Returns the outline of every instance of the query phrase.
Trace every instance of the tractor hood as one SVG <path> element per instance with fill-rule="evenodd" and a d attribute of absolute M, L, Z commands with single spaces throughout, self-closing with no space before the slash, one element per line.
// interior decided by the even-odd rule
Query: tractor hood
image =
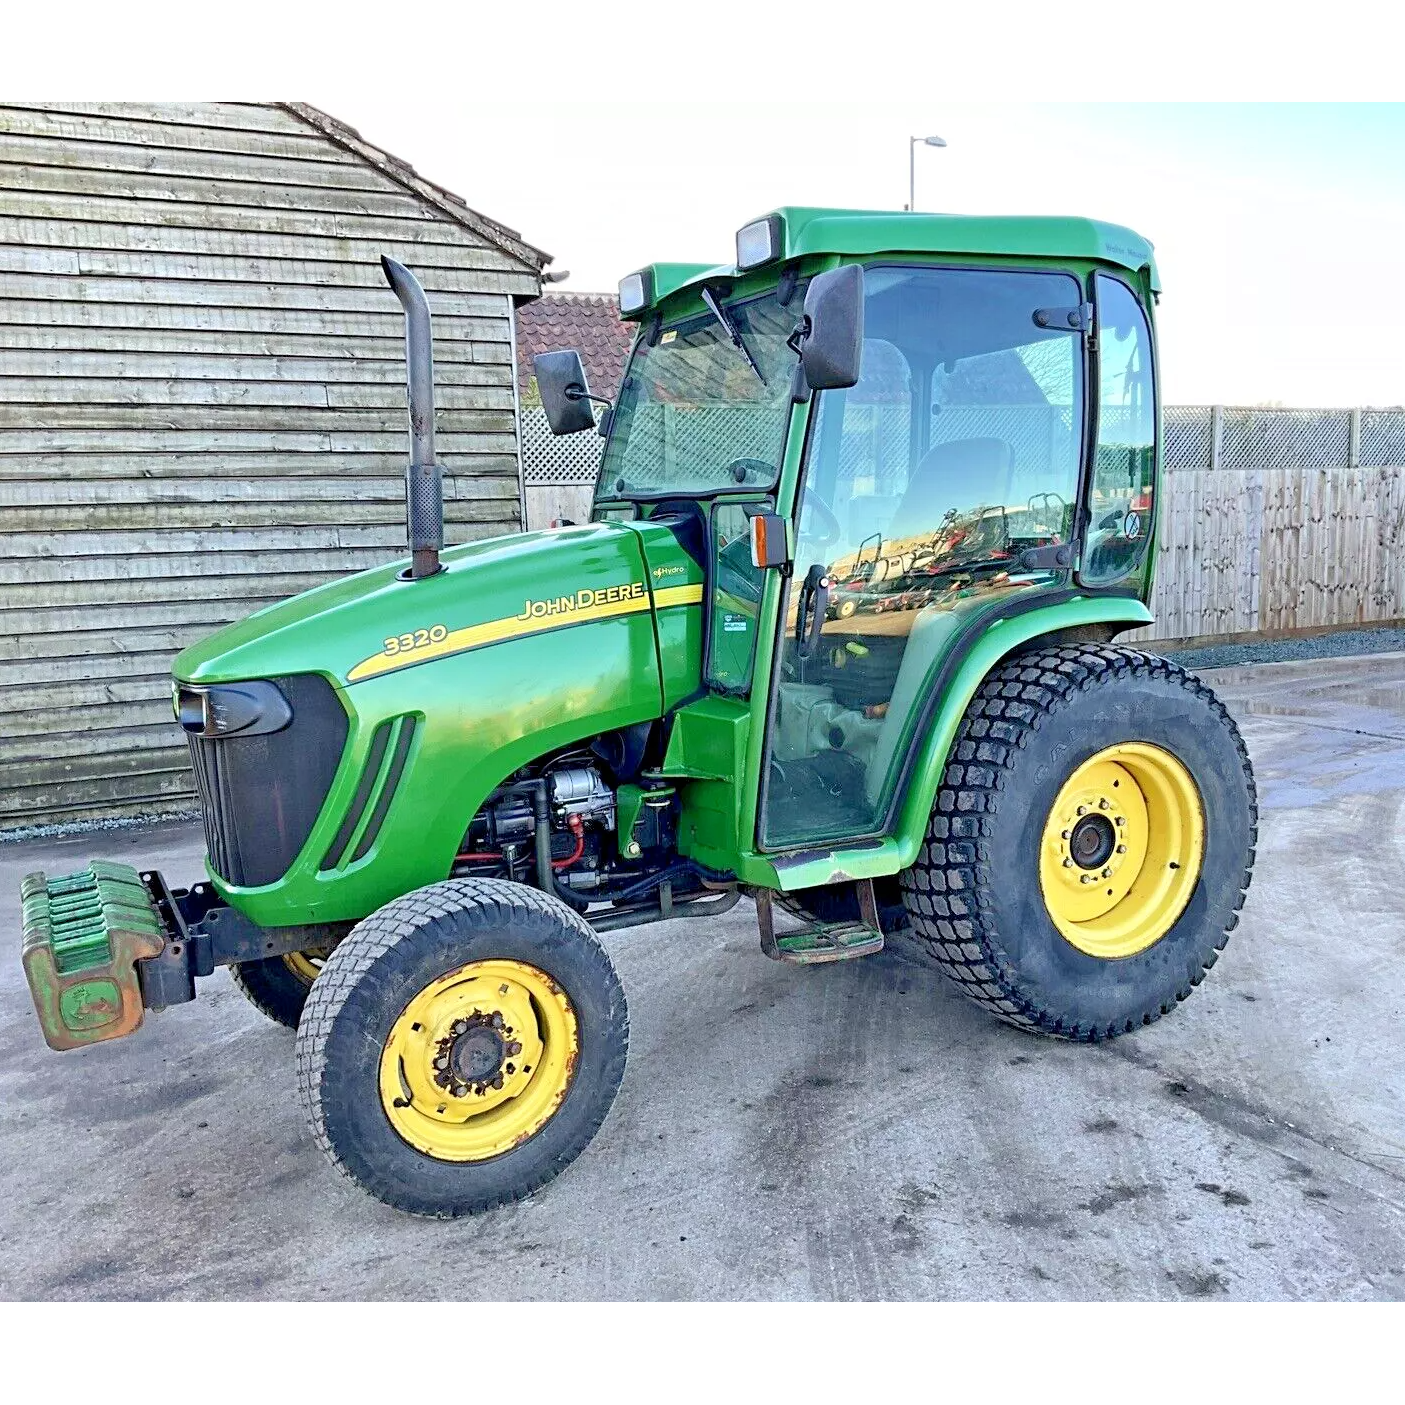
<path fill-rule="evenodd" d="M 182 651 L 172 671 L 181 683 L 207 684 L 317 672 L 343 688 L 446 658 L 587 623 L 649 612 L 652 601 L 644 537 L 663 530 L 621 523 L 601 523 L 490 539 L 446 550 L 439 574 L 417 580 L 405 579 L 403 560 L 345 577 L 259 611 Z M 657 675 L 657 660 L 637 659 L 639 673 Z"/>

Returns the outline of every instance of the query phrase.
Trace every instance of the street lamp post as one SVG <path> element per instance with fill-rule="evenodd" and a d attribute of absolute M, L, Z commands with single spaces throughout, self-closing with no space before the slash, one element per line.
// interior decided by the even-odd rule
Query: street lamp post
<path fill-rule="evenodd" d="M 910 158 L 910 186 L 908 210 L 915 212 L 915 149 L 918 144 L 923 144 L 934 147 L 944 147 L 948 144 L 941 136 L 932 135 L 924 137 L 913 136 L 909 138 L 910 144 L 909 152 Z"/>

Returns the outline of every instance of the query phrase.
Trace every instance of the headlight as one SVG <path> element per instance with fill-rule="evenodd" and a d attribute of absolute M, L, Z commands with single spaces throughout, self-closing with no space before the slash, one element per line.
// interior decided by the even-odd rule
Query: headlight
<path fill-rule="evenodd" d="M 189 733 L 206 737 L 245 736 L 273 733 L 284 729 L 292 720 L 292 709 L 280 690 L 270 681 L 252 681 L 226 685 L 196 686 L 177 683 L 175 689 L 175 710 L 180 726 Z"/>
<path fill-rule="evenodd" d="M 618 298 L 621 315 L 628 316 L 640 311 L 649 305 L 652 295 L 652 275 L 650 270 L 646 269 L 632 273 L 621 280 L 618 286 Z"/>
<path fill-rule="evenodd" d="M 780 216 L 772 215 L 742 227 L 736 234 L 736 265 L 739 270 L 745 271 L 769 262 L 779 256 L 781 249 Z"/>

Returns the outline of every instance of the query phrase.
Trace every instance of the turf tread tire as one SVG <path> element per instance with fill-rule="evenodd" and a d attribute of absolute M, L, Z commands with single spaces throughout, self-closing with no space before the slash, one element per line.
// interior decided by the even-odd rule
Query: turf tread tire
<path fill-rule="evenodd" d="M 331 954 L 311 990 L 298 1031 L 295 1055 L 302 1104 L 315 1141 L 341 1175 L 396 1209 L 443 1220 L 482 1212 L 528 1196 L 558 1175 L 591 1141 L 611 1107 L 623 1077 L 628 1047 L 628 1014 L 624 994 L 609 957 L 591 926 L 562 902 L 526 885 L 491 879 L 463 878 L 434 883 L 391 902 L 359 923 Z M 329 1063 L 329 1044 L 349 1003 L 393 961 L 400 946 L 445 921 L 496 932 L 517 926 L 560 924 L 575 940 L 577 954 L 605 995 L 608 1007 L 605 1056 L 596 1073 L 598 1086 L 591 1106 L 565 1145 L 513 1183 L 436 1205 L 399 1189 L 385 1176 L 369 1174 L 329 1126 L 329 1092 L 338 1072 Z M 579 1067 L 571 1091 L 550 1122 L 523 1146 L 532 1147 L 563 1116 L 581 1078 Z M 467 1164 L 490 1167 L 524 1150 L 521 1146 L 489 1162 Z M 411 1158 L 433 1161 L 400 1142 Z M 464 959 L 488 959 L 494 952 L 487 950 Z"/>
<path fill-rule="evenodd" d="M 924 955 L 977 1004 L 1004 1022 L 1034 1032 L 1086 1042 L 1110 1038 L 1155 1021 L 1189 996 L 1215 962 L 1237 924 L 1251 881 L 1257 838 L 1257 800 L 1251 762 L 1237 727 L 1212 690 L 1194 675 L 1163 658 L 1125 645 L 1072 644 L 1018 655 L 997 666 L 978 690 L 958 727 L 917 861 L 901 877 L 910 922 L 904 943 Z M 1028 986 L 1006 957 L 990 917 L 997 855 L 992 844 L 993 818 L 1003 799 L 1016 789 L 1021 759 L 1043 727 L 1082 695 L 1112 683 L 1159 684 L 1183 690 L 1186 701 L 1223 728 L 1233 744 L 1247 799 L 1247 843 L 1242 871 L 1232 874 L 1232 898 L 1220 929 L 1170 990 L 1140 1009 L 1114 1020 L 1072 1020 L 1030 997 Z"/>
<path fill-rule="evenodd" d="M 292 1030 L 297 1029 L 311 986 L 299 978 L 288 966 L 281 956 L 246 962 L 234 963 L 229 970 L 235 985 L 250 1003 L 270 1020 Z"/>

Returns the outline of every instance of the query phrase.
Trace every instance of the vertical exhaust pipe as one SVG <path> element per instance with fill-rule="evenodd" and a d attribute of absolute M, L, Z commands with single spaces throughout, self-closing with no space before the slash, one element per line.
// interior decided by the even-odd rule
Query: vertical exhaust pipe
<path fill-rule="evenodd" d="M 407 578 L 418 579 L 436 574 L 443 569 L 438 558 L 443 545 L 443 498 L 441 470 L 434 456 L 434 407 L 431 317 L 425 293 L 415 276 L 401 263 L 383 255 L 381 262 L 384 272 L 405 313 L 408 405 L 410 436 L 410 456 L 406 477 L 408 531 L 412 562 Z"/>

